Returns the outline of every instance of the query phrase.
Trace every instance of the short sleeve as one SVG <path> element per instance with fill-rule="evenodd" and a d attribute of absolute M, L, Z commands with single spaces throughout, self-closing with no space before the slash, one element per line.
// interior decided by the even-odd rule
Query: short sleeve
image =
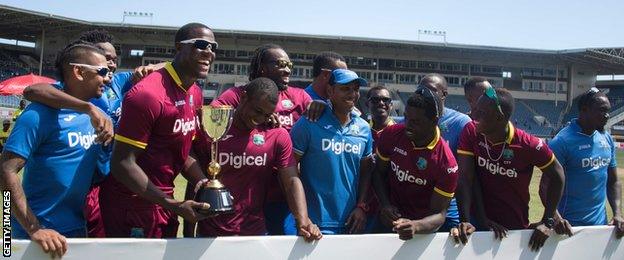
<path fill-rule="evenodd" d="M 528 156 L 533 160 L 532 163 L 541 170 L 542 170 L 550 165 L 554 162 L 556 158 L 552 151 L 548 146 L 542 139 L 532 136 L 528 136 L 530 141 L 528 152 L 533 156 Z"/>
<path fill-rule="evenodd" d="M 307 110 L 308 105 L 312 102 L 312 99 L 310 95 L 305 91 L 301 91 L 302 95 L 302 101 L 304 105 L 304 110 Z"/>
<path fill-rule="evenodd" d="M 617 167 L 617 160 L 616 151 L 617 151 L 612 137 L 610 134 L 606 134 L 611 150 L 611 160 L 609 166 L 611 168 Z"/>
<path fill-rule="evenodd" d="M 439 164 L 440 169 L 438 172 L 439 175 L 435 184 L 434 191 L 446 197 L 452 198 L 454 195 L 456 189 L 459 176 L 459 171 L 457 163 L 455 159 L 451 150 L 446 143 L 443 143 L 443 155 L 440 159 Z"/>
<path fill-rule="evenodd" d="M 221 106 L 228 105 L 233 107 L 237 107 L 239 105 L 241 96 L 243 91 L 242 87 L 232 87 L 223 92 L 222 94 L 211 102 L 210 105 L 215 106 Z"/>
<path fill-rule="evenodd" d="M 275 158 L 274 167 L 277 169 L 281 169 L 296 165 L 296 161 L 293 152 L 293 147 L 292 142 L 288 133 L 285 129 L 281 128 L 277 128 L 277 134 L 275 148 Z"/>
<path fill-rule="evenodd" d="M 364 151 L 363 156 L 362 158 L 366 158 L 372 155 L 373 151 L 373 141 L 374 143 L 372 136 L 372 130 L 369 130 L 367 134 L 367 140 L 366 142 Z"/>
<path fill-rule="evenodd" d="M 458 147 L 457 148 L 457 154 L 459 155 L 463 155 L 474 156 L 474 146 L 476 139 L 477 135 L 476 134 L 475 123 L 471 122 L 467 124 L 466 125 L 460 134 Z"/>
<path fill-rule="evenodd" d="M 378 141 L 376 147 L 376 153 L 381 160 L 385 161 L 389 161 L 393 151 L 392 146 L 395 143 L 391 141 L 391 136 L 393 136 L 390 132 L 395 132 L 390 129 L 384 129 L 386 130 L 382 131 L 378 139 Z"/>
<path fill-rule="evenodd" d="M 113 82 L 115 85 L 116 83 L 119 88 L 122 97 L 131 89 L 133 85 L 132 78 L 132 72 L 123 72 L 121 73 L 116 73 L 113 78 Z"/>
<path fill-rule="evenodd" d="M 549 143 L 548 141 L 548 145 L 555 156 L 555 157 L 565 169 L 568 162 L 567 157 L 568 159 L 567 148 L 565 142 L 562 137 L 556 136 Z"/>
<path fill-rule="evenodd" d="M 290 134 L 294 151 L 296 154 L 302 156 L 307 151 L 311 137 L 309 126 L 309 122 L 306 118 L 302 118 L 298 120 L 292 128 Z"/>
<path fill-rule="evenodd" d="M 27 159 L 31 156 L 32 152 L 36 150 L 45 138 L 41 130 L 41 123 L 45 122 L 42 120 L 47 115 L 42 115 L 43 112 L 32 109 L 28 109 L 19 116 L 8 138 L 4 147 L 4 150 L 9 151 Z"/>
<path fill-rule="evenodd" d="M 161 107 L 160 101 L 152 92 L 148 91 L 149 87 L 146 88 L 136 89 L 138 91 L 130 91 L 124 98 L 122 113 L 119 123 L 117 134 L 115 136 L 115 140 L 121 142 L 143 149 L 145 149 L 148 141 L 151 134 L 152 128 L 155 122 L 160 115 Z"/>

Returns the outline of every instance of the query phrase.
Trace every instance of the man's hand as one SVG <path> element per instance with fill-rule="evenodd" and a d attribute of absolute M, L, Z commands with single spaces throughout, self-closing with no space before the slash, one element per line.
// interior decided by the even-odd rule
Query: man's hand
<path fill-rule="evenodd" d="M 193 200 L 186 200 L 173 209 L 175 213 L 182 217 L 187 221 L 192 222 L 190 223 L 195 223 L 209 217 L 211 217 L 198 213 L 197 210 L 206 210 L 210 208 L 210 205 L 207 203 L 203 203 L 197 202 Z"/>
<path fill-rule="evenodd" d="M 317 225 L 313 224 L 309 218 L 306 218 L 306 219 L 302 221 L 297 223 L 297 225 L 298 235 L 303 237 L 306 242 L 311 242 L 315 240 L 319 240 L 322 238 L 322 234 L 320 230 Z"/>
<path fill-rule="evenodd" d="M 365 227 L 366 225 L 366 214 L 361 208 L 357 207 L 351 212 L 351 213 L 346 222 L 346 226 L 348 227 L 348 233 L 351 234 L 361 233 Z"/>
<path fill-rule="evenodd" d="M 397 207 L 390 205 L 382 207 L 379 214 L 381 222 L 384 226 L 389 227 L 393 226 L 393 222 L 401 217 L 401 215 Z"/>
<path fill-rule="evenodd" d="M 450 231 L 450 235 L 454 240 L 457 243 L 461 243 L 465 245 L 467 244 L 469 236 L 476 231 L 476 229 L 471 223 L 467 222 L 461 222 L 458 226 L 451 229 Z"/>
<path fill-rule="evenodd" d="M 154 71 L 158 69 L 158 67 L 154 65 L 150 64 L 149 65 L 141 66 L 136 68 L 133 72 L 132 76 L 132 80 L 133 84 L 136 84 L 137 83 L 146 76 Z"/>
<path fill-rule="evenodd" d="M 609 225 L 611 225 L 615 226 L 616 237 L 619 239 L 623 237 L 624 235 L 624 218 L 623 218 L 620 216 L 614 216 Z"/>
<path fill-rule="evenodd" d="M 105 146 L 109 145 L 112 142 L 114 134 L 113 125 L 112 121 L 109 116 L 104 113 L 104 112 L 93 105 L 91 105 L 89 110 L 87 113 L 90 117 L 91 123 L 94 129 L 97 136 L 96 138 L 96 142 L 101 143 Z"/>
<path fill-rule="evenodd" d="M 561 235 L 565 235 L 572 236 L 573 234 L 571 225 L 566 219 L 560 218 L 555 221 L 554 230 L 557 234 Z"/>
<path fill-rule="evenodd" d="M 39 229 L 30 235 L 32 241 L 38 243 L 42 248 L 45 253 L 49 253 L 53 258 L 58 257 L 62 257 L 67 251 L 67 245 L 65 237 L 54 230 L 50 229 Z"/>
<path fill-rule="evenodd" d="M 495 236 L 496 239 L 501 240 L 507 237 L 507 232 L 509 231 L 505 227 L 495 222 L 488 219 L 486 219 L 483 223 L 488 229 L 494 232 Z"/>
<path fill-rule="evenodd" d="M 416 221 L 414 221 L 407 219 L 403 218 L 399 218 L 391 224 L 393 224 L 393 231 L 397 232 L 399 234 L 399 238 L 402 240 L 409 240 L 413 238 L 413 236 L 418 230 Z"/>
<path fill-rule="evenodd" d="M 534 231 L 530 239 L 529 243 L 529 247 L 534 251 L 538 251 L 542 247 L 552 231 L 550 228 L 546 227 L 546 225 L 540 222 L 540 223 L 531 224 L 530 227 L 532 226 L 534 229 Z"/>
<path fill-rule="evenodd" d="M 308 106 L 304 114 L 310 121 L 315 122 L 320 118 L 324 110 L 327 105 L 328 104 L 324 102 L 319 100 L 313 100 Z"/>

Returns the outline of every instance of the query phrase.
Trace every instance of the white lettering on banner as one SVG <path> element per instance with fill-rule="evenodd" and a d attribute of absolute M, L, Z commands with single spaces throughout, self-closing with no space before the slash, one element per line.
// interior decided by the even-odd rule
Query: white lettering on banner
<path fill-rule="evenodd" d="M 312 244 L 304 242 L 303 238 L 298 236 L 240 236 L 209 238 L 136 239 L 107 238 L 103 239 L 81 238 L 67 238 L 68 252 L 63 256 L 69 259 L 115 259 L 119 260 L 134 259 L 207 259 L 211 260 L 250 259 L 258 260 L 271 259 L 355 259 L 359 260 L 380 259 L 391 259 L 395 260 L 414 259 L 441 260 L 449 258 L 467 260 L 512 259 L 523 260 L 546 259 L 561 260 L 584 259 L 624 259 L 624 243 L 614 237 L 613 226 L 596 226 L 594 227 L 573 227 L 574 236 L 550 236 L 545 242 L 543 247 L 537 251 L 530 250 L 528 243 L 533 230 L 508 230 L 505 240 L 492 239 L 494 232 L 476 232 L 471 235 L 466 245 L 456 246 L 447 233 L 442 232 L 431 234 L 417 234 L 408 242 L 398 239 L 397 234 L 349 235 L 326 236 Z M 50 259 L 49 254 L 45 254 L 40 246 L 35 241 L 14 239 L 12 257 L 16 259 Z"/>
<path fill-rule="evenodd" d="M 480 156 L 478 158 L 478 166 L 486 168 L 490 173 L 494 175 L 498 174 L 509 177 L 513 178 L 517 178 L 517 173 L 515 169 L 508 169 L 499 165 L 498 163 L 493 163 L 486 159 Z"/>
<path fill-rule="evenodd" d="M 248 156 L 244 151 L 242 155 L 235 155 L 232 153 L 219 153 L 219 165 L 230 165 L 236 169 L 240 169 L 244 166 L 266 166 L 267 160 L 267 155 L 265 152 L 263 155 L 255 156 Z"/>
<path fill-rule="evenodd" d="M 352 144 L 344 141 L 344 140 L 336 142 L 334 139 L 322 139 L 322 151 L 327 151 L 331 150 L 332 151 L 337 155 L 339 155 L 343 153 L 343 152 L 356 154 L 356 155 L 360 154 L 362 144 Z"/>
<path fill-rule="evenodd" d="M 283 125 L 290 126 L 294 125 L 294 122 L 292 113 L 288 115 L 278 115 L 278 119 L 280 124 Z"/>
<path fill-rule="evenodd" d="M 397 165 L 392 161 L 391 162 L 391 169 L 394 171 L 398 181 L 403 182 L 407 182 L 414 183 L 418 185 L 422 185 L 423 186 L 427 184 L 427 180 L 410 175 L 410 172 L 408 171 L 403 170 Z"/>
<path fill-rule="evenodd" d="M 68 138 L 68 143 L 69 147 L 74 147 L 78 145 L 81 145 L 84 149 L 88 149 L 93 143 L 97 136 L 97 135 L 89 133 L 83 135 L 81 132 L 68 132 L 67 136 Z"/>
<path fill-rule="evenodd" d="M 583 158 L 582 161 L 582 168 L 590 167 L 594 169 L 597 169 L 601 167 L 608 167 L 608 166 L 610 163 L 611 158 L 604 158 L 600 157 L 596 158 L 590 158 Z"/>
<path fill-rule="evenodd" d="M 173 133 L 177 133 L 181 131 L 183 135 L 187 135 L 187 133 L 195 129 L 196 120 L 198 120 L 196 116 L 195 118 L 187 120 L 180 119 L 176 119 L 173 129 Z"/>

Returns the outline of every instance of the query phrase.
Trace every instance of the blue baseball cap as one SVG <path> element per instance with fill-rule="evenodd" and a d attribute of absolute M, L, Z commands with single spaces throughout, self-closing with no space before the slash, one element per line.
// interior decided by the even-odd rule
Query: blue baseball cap
<path fill-rule="evenodd" d="M 362 86 L 367 86 L 368 84 L 367 80 L 358 76 L 355 72 L 347 69 L 336 69 L 332 71 L 332 75 L 330 79 L 330 83 L 332 83 L 331 85 L 339 84 L 341 85 L 345 85 L 357 80 L 359 84 L 359 86 L 364 87 Z"/>

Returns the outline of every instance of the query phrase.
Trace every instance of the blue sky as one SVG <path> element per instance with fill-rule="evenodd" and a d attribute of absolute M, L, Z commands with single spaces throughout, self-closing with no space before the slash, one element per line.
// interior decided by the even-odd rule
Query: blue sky
<path fill-rule="evenodd" d="M 0 4 L 91 21 L 121 22 L 124 11 L 151 12 L 155 14 L 152 21 L 148 18 L 127 18 L 126 22 L 131 23 L 178 26 L 190 22 L 198 21 L 219 29 L 265 31 L 410 40 L 418 40 L 418 30 L 443 30 L 447 32 L 447 42 L 454 43 L 544 49 L 564 49 L 594 47 L 624 47 L 624 0 L 592 1 L 535 0 L 461 1 L 442 0 L 430 1 L 414 0 L 410 1 L 384 0 L 339 1 L 335 0 L 283 1 L 272 0 L 256 1 L 243 0 L 201 1 L 149 1 L 143 0 L 121 1 L 68 1 L 0 0 Z M 427 41 L 443 41 L 440 37 L 421 35 L 419 39 Z"/>

